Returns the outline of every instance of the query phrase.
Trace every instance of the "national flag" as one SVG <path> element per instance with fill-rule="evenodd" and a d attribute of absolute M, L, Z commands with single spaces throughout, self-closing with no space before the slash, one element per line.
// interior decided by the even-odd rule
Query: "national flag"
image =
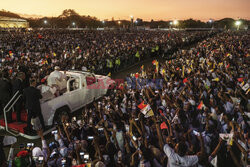
<path fill-rule="evenodd" d="M 138 108 L 142 109 L 146 107 L 148 105 L 143 102 L 145 101 L 142 101 L 138 106 Z"/>
<path fill-rule="evenodd" d="M 157 65 L 158 64 L 157 60 L 153 60 L 152 63 L 153 65 Z"/>
<path fill-rule="evenodd" d="M 162 113 L 164 112 L 160 109 L 159 111 L 161 116 L 166 116 Z"/>
<path fill-rule="evenodd" d="M 162 122 L 160 126 L 160 127 L 163 131 L 163 129 L 168 129 L 168 128 L 165 122 Z"/>
<path fill-rule="evenodd" d="M 197 57 L 200 53 L 201 52 L 197 52 L 197 56 L 196 54 Z"/>
<path fill-rule="evenodd" d="M 185 66 L 183 64 L 182 69 L 182 75 L 184 78 L 185 72 Z"/>
<path fill-rule="evenodd" d="M 188 78 L 184 78 L 186 79 L 183 79 L 183 83 L 184 83 L 188 82 Z"/>
<path fill-rule="evenodd" d="M 136 73 L 135 76 L 135 78 L 139 78 L 139 73 Z"/>
<path fill-rule="evenodd" d="M 145 105 L 144 102 L 144 101 L 137 107 L 140 108 L 142 113 L 144 114 L 146 118 L 154 115 L 154 114 L 149 104 Z"/>
<path fill-rule="evenodd" d="M 142 65 L 140 69 L 143 70 L 144 70 L 144 65 Z"/>
<path fill-rule="evenodd" d="M 197 108 L 199 110 L 201 110 L 204 104 L 203 105 L 203 101 L 201 101 Z"/>
<path fill-rule="evenodd" d="M 242 76 L 241 78 L 237 78 L 238 82 L 243 82 L 244 80 L 244 78 Z"/>
<path fill-rule="evenodd" d="M 40 34 L 38 34 L 38 38 L 41 39 L 44 37 Z"/>

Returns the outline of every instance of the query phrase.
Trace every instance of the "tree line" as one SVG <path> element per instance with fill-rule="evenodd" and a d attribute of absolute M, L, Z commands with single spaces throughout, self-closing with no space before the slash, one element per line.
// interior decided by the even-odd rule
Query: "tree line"
<path fill-rule="evenodd" d="M 130 20 L 99 20 L 98 18 L 90 16 L 86 16 L 78 14 L 75 10 L 71 9 L 67 9 L 62 12 L 62 14 L 57 17 L 30 18 L 25 18 L 29 23 L 32 28 L 76 28 L 89 28 L 108 27 L 112 27 L 116 28 L 120 27 L 127 28 L 131 26 L 139 27 L 160 28 L 188 28 L 212 28 L 210 27 L 219 28 L 236 28 L 235 24 L 235 20 L 231 18 L 226 18 L 219 20 L 210 20 L 209 22 L 205 22 L 198 20 L 191 19 L 183 20 L 179 20 L 177 25 L 171 25 L 171 21 L 153 21 L 155 20 L 148 21 L 144 21 L 139 18 L 135 19 L 132 25 Z M 8 11 L 2 10 L 0 12 L 0 16 L 12 17 L 17 18 L 21 18 L 19 15 Z M 246 27 L 250 25 L 250 21 L 248 20 L 241 19 L 242 26 Z"/>

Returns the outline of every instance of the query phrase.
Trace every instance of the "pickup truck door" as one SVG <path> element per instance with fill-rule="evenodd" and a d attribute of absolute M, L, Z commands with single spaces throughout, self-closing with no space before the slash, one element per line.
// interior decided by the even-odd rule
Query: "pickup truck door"
<path fill-rule="evenodd" d="M 95 97 L 95 99 L 100 95 L 97 93 L 101 93 L 100 92 L 98 84 L 96 77 L 92 74 L 88 74 L 87 76 L 86 74 L 86 86 L 87 84 L 86 89 L 87 99 L 88 103 L 92 102 L 94 99 Z"/>
<path fill-rule="evenodd" d="M 82 94 L 80 83 L 80 78 L 78 77 L 74 78 L 72 78 L 67 81 L 67 91 L 64 95 L 71 107 L 73 111 L 77 109 L 81 106 Z"/>

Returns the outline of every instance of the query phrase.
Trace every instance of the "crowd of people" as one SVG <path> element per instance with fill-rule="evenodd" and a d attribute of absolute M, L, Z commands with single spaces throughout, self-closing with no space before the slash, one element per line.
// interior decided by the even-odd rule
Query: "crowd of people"
<path fill-rule="evenodd" d="M 30 31 L 26 30 L 22 31 L 0 31 L 0 68 L 8 68 L 12 76 L 16 74 L 18 71 L 22 71 L 39 79 L 39 81 L 51 72 L 53 71 L 55 66 L 59 66 L 65 70 L 88 70 L 100 74 L 106 74 L 121 70 L 122 69 L 139 61 L 155 55 L 170 51 L 178 47 L 183 46 L 205 37 L 209 34 L 205 32 L 165 31 L 133 31 L 129 32 L 125 31 L 94 31 L 50 30 L 36 30 Z"/>
<path fill-rule="evenodd" d="M 37 132 L 41 139 L 42 147 L 29 143 L 20 149 L 19 153 L 12 160 L 13 164 L 17 166 L 21 164 L 37 166 L 47 166 L 52 167 L 61 166 L 65 167 L 72 166 L 118 167 L 129 166 L 151 167 L 200 166 L 248 166 L 250 157 L 249 122 L 249 113 L 250 107 L 249 98 L 249 50 L 250 36 L 249 32 L 228 32 L 219 33 L 200 42 L 192 48 L 184 50 L 179 50 L 172 55 L 176 58 L 168 61 L 155 59 L 150 67 L 142 67 L 137 73 L 128 75 L 125 82 L 117 86 L 102 98 L 95 101 L 84 108 L 80 117 L 71 117 L 66 114 L 61 116 L 56 125 L 57 129 L 53 131 L 54 141 L 48 144 L 44 138 L 42 130 Z M 64 34 L 64 40 L 60 40 L 66 45 L 59 45 L 60 41 L 53 32 L 44 33 L 41 38 L 43 45 L 39 42 L 34 43 L 33 38 L 26 38 L 29 45 L 22 51 L 39 53 L 33 60 L 39 61 L 41 57 L 40 53 L 52 54 L 53 48 L 62 47 L 64 52 L 54 54 L 64 57 L 63 53 L 77 47 L 77 40 L 82 54 L 87 57 L 83 64 L 87 63 L 86 67 L 96 66 L 92 64 L 99 58 L 104 61 L 117 54 L 130 52 L 130 47 L 134 48 L 133 56 L 135 55 L 137 42 L 141 49 L 148 46 L 155 47 L 157 43 L 151 43 L 155 38 L 159 42 L 169 39 L 163 36 L 162 32 L 137 32 L 136 41 L 130 33 L 124 37 L 117 34 L 110 39 L 110 33 L 92 34 L 96 40 L 90 49 L 82 49 L 86 44 L 79 40 L 80 34 Z M 66 55 L 66 59 L 59 59 L 62 69 L 74 65 L 77 70 L 78 63 Z M 181 37 L 185 36 L 186 32 L 178 32 L 170 34 Z M 46 44 L 47 35 L 56 40 Z M 90 56 L 93 51 L 103 56 Z M 73 62 L 66 65 L 68 59 Z M 96 43 L 101 44 L 100 49 Z M 112 45 L 107 44 L 112 41 Z M 45 69 L 48 65 L 40 69 Z M 142 39 L 140 36 L 147 37 Z"/>

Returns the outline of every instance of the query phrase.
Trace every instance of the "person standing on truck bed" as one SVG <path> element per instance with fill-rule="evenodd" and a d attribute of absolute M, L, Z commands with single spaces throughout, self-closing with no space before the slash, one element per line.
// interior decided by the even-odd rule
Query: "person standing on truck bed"
<path fill-rule="evenodd" d="M 27 128 L 28 133 L 32 129 L 31 124 L 31 119 L 34 118 L 38 117 L 42 126 L 43 130 L 45 130 L 44 120 L 42 114 L 41 109 L 40 102 L 39 98 L 40 100 L 42 97 L 40 90 L 36 88 L 36 86 L 37 84 L 35 79 L 31 79 L 30 82 L 30 87 L 24 89 L 24 91 L 23 91 L 25 103 L 25 107 L 28 111 Z"/>

